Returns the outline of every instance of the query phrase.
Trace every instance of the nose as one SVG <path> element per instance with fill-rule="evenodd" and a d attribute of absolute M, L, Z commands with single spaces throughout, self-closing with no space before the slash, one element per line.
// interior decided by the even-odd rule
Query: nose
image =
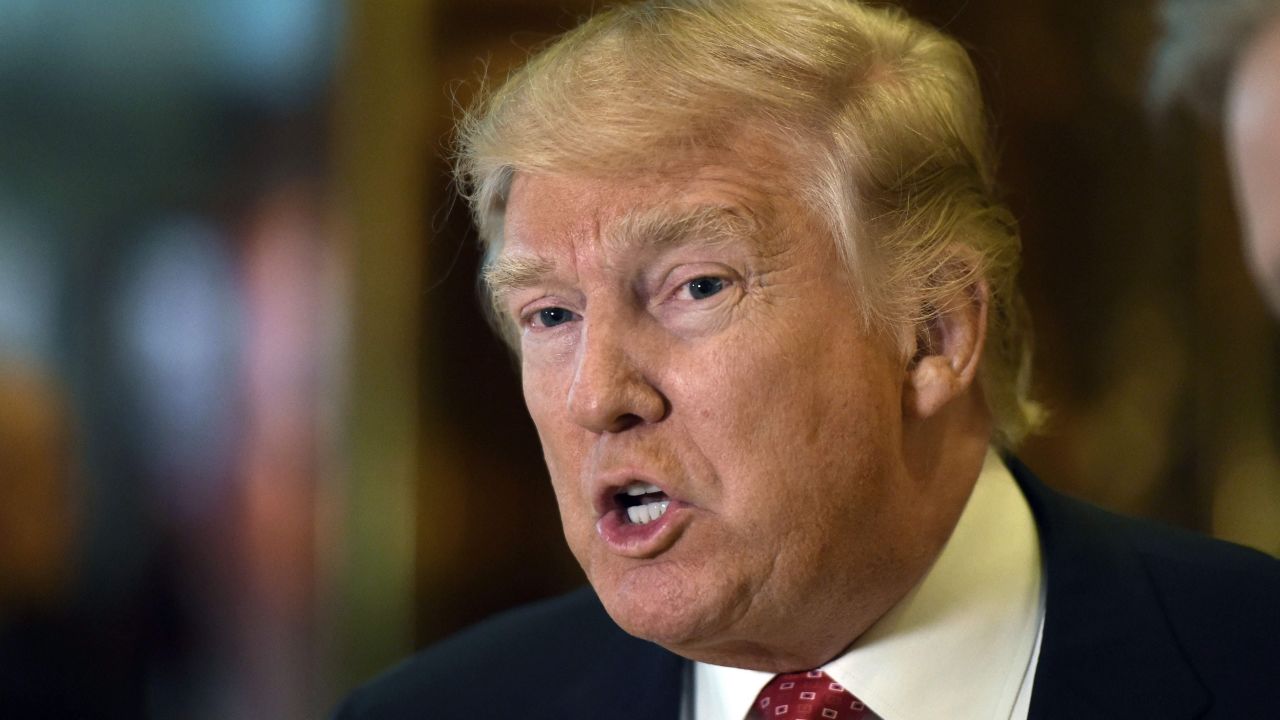
<path fill-rule="evenodd" d="M 617 433 L 642 424 L 659 422 L 668 412 L 668 400 L 650 380 L 638 359 L 645 354 L 631 329 L 617 324 L 599 323 L 594 325 L 588 324 L 579 343 L 573 380 L 568 396 L 568 408 L 571 416 L 578 425 L 594 433 Z"/>

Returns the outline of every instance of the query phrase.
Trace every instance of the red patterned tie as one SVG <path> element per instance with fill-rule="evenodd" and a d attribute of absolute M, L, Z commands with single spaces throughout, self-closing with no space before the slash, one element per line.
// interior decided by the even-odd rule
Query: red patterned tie
<path fill-rule="evenodd" d="M 875 717 L 866 706 L 841 685 L 820 670 L 803 673 L 780 674 L 771 680 L 759 694 L 748 719 L 763 718 L 770 720 L 868 720 Z"/>

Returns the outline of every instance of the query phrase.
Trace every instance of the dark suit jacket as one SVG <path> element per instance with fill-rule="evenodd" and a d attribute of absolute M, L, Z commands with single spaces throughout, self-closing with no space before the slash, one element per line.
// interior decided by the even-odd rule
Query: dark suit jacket
<path fill-rule="evenodd" d="M 1045 626 L 1032 694 L 1030 718 L 1154 718 L 1174 720 L 1197 718 L 1280 718 L 1280 562 L 1252 550 L 1114 515 L 1051 491 L 1014 459 L 1009 464 L 1030 503 L 1041 539 L 1047 585 Z M 338 710 L 337 720 L 396 720 L 412 718 L 598 718 L 610 720 L 674 720 L 678 717 L 685 661 L 657 646 L 625 634 L 608 618 L 594 594 L 585 588 L 567 596 L 508 612 L 423 652 L 355 692 Z"/>

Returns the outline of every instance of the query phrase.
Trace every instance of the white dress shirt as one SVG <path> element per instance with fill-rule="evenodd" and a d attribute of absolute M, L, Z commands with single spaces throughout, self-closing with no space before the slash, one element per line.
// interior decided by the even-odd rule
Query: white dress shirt
<path fill-rule="evenodd" d="M 820 668 L 854 694 L 883 720 L 989 719 L 1026 720 L 1044 617 L 1042 572 L 1038 536 L 1031 512 L 1013 477 L 996 452 L 989 450 L 977 483 L 950 539 L 923 580 L 839 657 Z M 773 674 L 694 662 L 685 678 L 683 720 L 744 720 L 756 696 Z"/>

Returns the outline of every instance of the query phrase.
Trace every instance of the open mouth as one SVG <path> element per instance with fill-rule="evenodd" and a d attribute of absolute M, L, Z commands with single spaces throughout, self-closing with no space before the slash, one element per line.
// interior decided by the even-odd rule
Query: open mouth
<path fill-rule="evenodd" d="M 655 521 L 664 515 L 670 503 L 669 496 L 656 485 L 636 481 L 628 484 L 614 495 L 615 504 L 622 509 L 628 524 L 642 525 Z"/>

